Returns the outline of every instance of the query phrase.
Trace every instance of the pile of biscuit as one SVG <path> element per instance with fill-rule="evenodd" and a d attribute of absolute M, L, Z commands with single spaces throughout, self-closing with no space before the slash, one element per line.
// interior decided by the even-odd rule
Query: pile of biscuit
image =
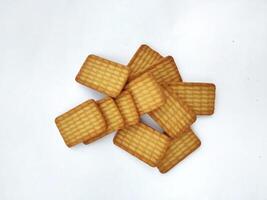
<path fill-rule="evenodd" d="M 67 146 L 70 147 L 80 143 L 88 144 L 103 137 L 112 132 L 117 131 L 113 140 L 114 144 L 153 167 L 157 167 L 161 173 L 165 173 L 199 147 L 201 143 L 199 139 L 192 130 L 191 126 L 196 120 L 196 115 L 210 115 L 214 113 L 215 93 L 215 85 L 210 83 L 195 83 L 183 82 L 174 59 L 170 56 L 164 57 L 147 45 L 141 45 L 130 61 L 127 66 L 93 55 L 89 55 L 82 66 L 76 78 L 76 81 L 86 86 L 94 89 L 105 94 L 106 97 L 97 101 L 91 99 L 84 102 L 67 112 L 56 118 L 55 122 Z M 148 114 L 165 132 L 161 133 L 144 123 L 140 118 L 143 114 Z"/>

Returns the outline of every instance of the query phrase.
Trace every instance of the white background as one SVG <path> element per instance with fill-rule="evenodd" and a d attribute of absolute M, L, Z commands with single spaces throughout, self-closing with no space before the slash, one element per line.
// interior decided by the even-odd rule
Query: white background
<path fill-rule="evenodd" d="M 129 200 L 146 199 L 160 200 L 195 199 L 267 199 L 267 133 L 266 128 L 267 82 L 266 78 L 267 68 L 267 0 L 261 0 L 192 0 L 154 1 L 134 0 L 109 1 L 67 0 L 57 1 L 53 0 L 39 1 L 30 0 L 18 1 L 0 0 L 0 200 L 62 199 L 66 200 L 75 199 L 117 199 Z M 175 58 L 184 81 L 214 82 L 217 87 L 216 111 L 213 116 L 199 117 L 193 128 L 202 141 L 202 147 L 168 173 L 163 175 L 155 168 L 150 167 L 112 144 L 114 133 L 88 146 L 80 145 L 70 149 L 65 146 L 54 123 L 54 118 L 89 98 L 100 99 L 101 95 L 75 82 L 74 78 L 87 55 L 93 53 L 126 65 L 141 43 L 149 44 L 163 55 L 171 55 Z"/>

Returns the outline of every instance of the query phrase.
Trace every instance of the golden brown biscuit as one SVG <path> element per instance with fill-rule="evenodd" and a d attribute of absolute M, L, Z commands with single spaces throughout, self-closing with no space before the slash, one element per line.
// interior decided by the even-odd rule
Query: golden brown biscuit
<path fill-rule="evenodd" d="M 179 83 L 173 83 L 168 85 L 168 86 L 172 91 L 172 92 L 176 94 L 178 98 L 185 102 L 197 115 L 210 115 L 214 113 L 215 103 L 215 92 L 216 88 L 214 84 L 208 83 L 192 83 L 183 82 Z"/>
<path fill-rule="evenodd" d="M 109 96 L 114 97 L 118 96 L 121 91 L 123 88 L 127 80 L 129 74 L 128 70 L 125 66 L 94 55 L 89 55 L 84 63 L 77 76 L 76 77 L 76 81 L 86 86 L 94 89 L 100 92 L 102 92 L 108 95 Z"/>
<path fill-rule="evenodd" d="M 164 130 L 169 136 L 173 138 L 177 137 L 184 131 L 190 127 L 192 123 L 196 120 L 196 116 L 192 110 L 184 103 L 178 99 L 176 99 L 174 95 L 168 91 L 166 87 L 162 87 L 164 88 L 164 93 L 166 100 L 165 104 L 164 104 L 158 108 L 150 112 L 149 114 Z"/>
<path fill-rule="evenodd" d="M 148 126 L 142 123 L 141 123 L 119 130 L 114 139 L 114 144 L 120 147 L 126 151 L 131 154 L 153 167 L 155 167 L 164 155 L 168 147 L 170 140 L 166 135 L 160 133 Z"/>
<path fill-rule="evenodd" d="M 150 66 L 146 72 L 148 72 L 153 75 L 153 76 L 159 84 L 166 84 L 170 83 L 181 82 L 182 80 L 176 64 L 173 58 L 174 57 L 168 56 L 162 59 L 158 62 Z"/>
<path fill-rule="evenodd" d="M 189 130 L 181 135 L 181 137 L 172 140 L 170 145 L 167 151 L 161 161 L 159 162 L 157 166 L 158 168 L 161 173 L 165 173 L 168 171 L 176 165 L 195 150 L 201 145 L 201 143 L 198 137 L 189 129 Z"/>
<path fill-rule="evenodd" d="M 135 104 L 132 95 L 127 91 L 123 91 L 115 100 L 116 103 L 124 120 L 124 126 L 127 126 L 137 124 L 139 121 L 139 115 Z"/>
<path fill-rule="evenodd" d="M 108 97 L 107 98 L 97 101 L 97 104 L 100 110 L 103 115 L 107 126 L 106 130 L 86 140 L 84 140 L 84 144 L 88 144 L 93 142 L 94 141 L 103 137 L 110 133 L 123 127 L 124 126 L 124 122 L 121 114 L 116 104 L 113 99 L 112 99 Z"/>
<path fill-rule="evenodd" d="M 130 61 L 128 65 L 127 65 L 130 71 L 129 80 L 131 80 L 137 77 L 146 71 L 149 67 L 157 62 L 162 58 L 163 58 L 160 54 L 148 46 L 143 44 L 139 48 Z"/>
<path fill-rule="evenodd" d="M 164 104 L 165 100 L 163 93 L 160 86 L 152 76 L 148 73 L 145 73 L 133 80 L 126 86 L 126 90 L 130 92 L 133 97 L 135 103 L 138 110 L 139 114 L 143 114 L 151 111 L 159 107 Z"/>
<path fill-rule="evenodd" d="M 70 147 L 75 145 L 89 138 L 97 136 L 100 133 L 106 130 L 106 124 L 103 116 L 94 100 L 89 100 L 85 102 L 67 112 L 56 118 L 55 122 L 67 146 Z"/>

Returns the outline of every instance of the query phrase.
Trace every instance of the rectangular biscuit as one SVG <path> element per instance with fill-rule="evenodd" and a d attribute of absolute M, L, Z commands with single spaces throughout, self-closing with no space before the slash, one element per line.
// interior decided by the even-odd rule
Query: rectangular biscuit
<path fill-rule="evenodd" d="M 113 140 L 114 144 L 120 147 L 129 153 L 153 167 L 155 167 L 164 155 L 168 147 L 170 140 L 166 135 L 160 133 L 148 126 L 142 123 L 140 123 L 135 125 L 119 130 Z"/>
<path fill-rule="evenodd" d="M 87 139 L 93 137 L 106 130 L 106 124 L 103 116 L 94 100 L 89 100 L 85 102 L 65 113 L 56 118 L 55 122 L 67 146 L 70 147 L 82 142 Z"/>
<path fill-rule="evenodd" d="M 161 59 L 163 58 L 160 54 L 148 46 L 143 44 L 139 48 L 130 61 L 128 65 L 127 65 L 130 71 L 129 80 L 131 80 L 137 77 L 146 71 L 149 67 L 157 62 Z"/>
<path fill-rule="evenodd" d="M 193 130 L 189 130 L 181 135 L 181 137 L 172 140 L 170 145 L 167 151 L 161 161 L 159 162 L 157 166 L 158 168 L 161 173 L 165 173 L 175 166 L 176 165 L 194 151 L 201 145 L 201 143 L 199 139 L 192 131 Z"/>
<path fill-rule="evenodd" d="M 165 100 L 163 93 L 160 86 L 152 76 L 148 73 L 145 73 L 128 83 L 126 87 L 126 90 L 130 92 L 133 97 L 135 103 L 139 114 L 143 114 L 151 111 L 159 107 L 164 104 Z"/>
<path fill-rule="evenodd" d="M 153 76 L 159 84 L 166 84 L 170 83 L 181 82 L 182 80 L 176 64 L 173 58 L 174 57 L 168 56 L 162 59 L 158 62 L 150 66 L 146 72 L 148 72 L 153 75 Z"/>
<path fill-rule="evenodd" d="M 124 126 L 124 122 L 121 114 L 115 102 L 112 98 L 107 97 L 107 98 L 102 99 L 97 101 L 97 104 L 100 110 L 103 115 L 107 126 L 106 130 L 98 134 L 93 137 L 89 138 L 86 140 L 84 140 L 84 144 L 88 144 L 93 142 L 94 141 L 103 137 L 110 133 L 123 127 Z"/>
<path fill-rule="evenodd" d="M 173 138 L 177 137 L 184 131 L 190 127 L 192 123 L 196 120 L 196 116 L 192 110 L 183 102 L 180 100 L 175 98 L 175 96 L 171 93 L 170 93 L 166 87 L 162 87 L 164 88 L 164 93 L 166 100 L 165 104 L 164 104 L 158 108 L 150 112 L 149 114 L 164 130 L 169 136 Z"/>
<path fill-rule="evenodd" d="M 119 94 L 123 88 L 128 78 L 129 72 L 127 68 L 125 66 L 108 60 L 94 55 L 89 55 L 85 61 L 78 74 L 76 77 L 76 81 L 86 86 L 94 89 L 107 95 L 111 97 L 115 97 L 119 95 Z"/>
<path fill-rule="evenodd" d="M 123 91 L 115 100 L 116 103 L 124 120 L 124 126 L 128 126 L 136 124 L 139 122 L 139 114 L 138 112 L 132 96 L 129 91 Z"/>
<path fill-rule="evenodd" d="M 215 103 L 215 92 L 216 88 L 214 84 L 208 83 L 192 83 L 183 82 L 179 83 L 173 83 L 168 85 L 168 86 L 172 91 L 172 92 L 176 94 L 178 98 L 185 102 L 197 115 L 210 115 L 214 113 Z"/>

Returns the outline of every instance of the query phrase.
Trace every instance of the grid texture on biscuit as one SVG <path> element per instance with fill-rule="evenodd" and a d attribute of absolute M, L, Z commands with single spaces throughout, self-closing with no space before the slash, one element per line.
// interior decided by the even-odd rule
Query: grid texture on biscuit
<path fill-rule="evenodd" d="M 182 80 L 176 64 L 173 58 L 174 57 L 169 56 L 162 59 L 158 62 L 149 68 L 146 72 L 148 72 L 153 75 L 157 82 L 161 84 L 166 84 L 170 83 L 181 82 Z"/>
<path fill-rule="evenodd" d="M 183 82 L 185 83 L 180 82 L 182 83 L 174 83 L 169 85 L 169 88 L 183 101 L 198 115 L 210 115 L 214 113 L 215 95 L 215 86 L 214 84 L 204 83 L 189 83 Z"/>
<path fill-rule="evenodd" d="M 132 95 L 127 91 L 123 91 L 115 100 L 116 103 L 124 120 L 125 126 L 133 125 L 138 123 L 139 121 L 139 115 L 135 104 Z"/>
<path fill-rule="evenodd" d="M 122 65 L 105 59 L 94 55 L 89 55 L 80 70 L 77 76 L 76 77 L 76 81 L 88 87 L 90 87 L 100 92 L 102 92 L 108 95 L 108 96 L 115 97 L 120 93 L 124 86 L 127 80 L 128 76 L 129 73 L 127 68 L 126 67 Z"/>
<path fill-rule="evenodd" d="M 163 58 L 160 54 L 148 46 L 146 45 L 141 45 L 130 61 L 128 65 L 127 65 L 130 71 L 129 80 L 131 80 L 135 78 L 144 72 L 152 65 L 159 61 L 159 60 Z"/>
<path fill-rule="evenodd" d="M 189 128 L 192 123 L 196 120 L 196 116 L 194 113 L 186 104 L 179 100 L 175 98 L 175 96 L 171 93 L 164 86 L 164 93 L 166 100 L 165 104 L 164 104 L 158 108 L 149 113 L 149 114 L 164 130 L 169 136 L 174 138 L 179 136 L 182 132 Z"/>
<path fill-rule="evenodd" d="M 124 126 L 124 122 L 121 114 L 118 108 L 113 99 L 112 99 L 108 97 L 109 98 L 107 98 L 97 101 L 97 104 L 100 110 L 103 115 L 107 126 L 106 130 L 97 135 L 96 136 L 84 141 L 85 144 L 88 144 L 107 135 L 108 134 L 123 127 Z"/>
<path fill-rule="evenodd" d="M 154 168 L 164 155 L 168 147 L 170 140 L 166 135 L 160 133 L 148 126 L 142 123 L 141 123 L 119 130 L 114 139 L 114 144 L 115 144 L 128 152 L 146 163 Z"/>
<path fill-rule="evenodd" d="M 165 100 L 164 95 L 159 84 L 156 81 L 149 73 L 145 73 L 133 80 L 126 86 L 126 90 L 130 92 L 133 97 L 135 103 L 139 113 L 142 114 L 149 112 L 157 108 L 163 104 L 164 104 Z"/>
<path fill-rule="evenodd" d="M 183 134 L 182 137 L 177 138 L 172 140 L 170 145 L 167 151 L 157 167 L 161 171 L 159 172 L 165 173 L 168 171 L 185 158 L 195 150 L 201 145 L 201 143 L 198 137 L 190 130 L 190 131 Z"/>
<path fill-rule="evenodd" d="M 71 147 L 76 144 L 80 143 L 89 138 L 97 136 L 99 133 L 103 132 L 106 128 L 106 124 L 103 116 L 94 100 L 89 100 L 76 107 L 60 116 L 56 118 L 55 122 L 67 146 Z"/>

